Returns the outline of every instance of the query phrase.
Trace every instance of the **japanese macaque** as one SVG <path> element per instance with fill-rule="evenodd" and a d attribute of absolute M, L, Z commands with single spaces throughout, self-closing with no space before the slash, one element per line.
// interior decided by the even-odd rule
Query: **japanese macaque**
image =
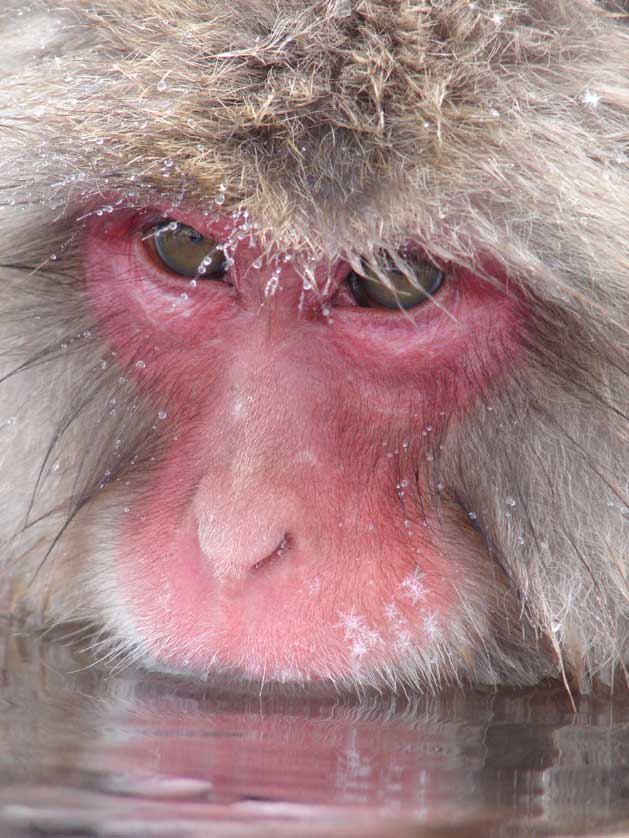
<path fill-rule="evenodd" d="M 36 625 L 87 619 L 101 630 L 93 647 L 102 660 L 207 676 L 221 673 L 256 682 L 331 683 L 340 688 L 435 688 L 446 683 L 531 685 L 551 676 L 583 690 L 596 678 L 623 683 L 629 635 L 627 386 L 629 44 L 623 11 L 586 0 L 185 0 L 68 0 L 5 4 L 1 19 L 0 148 L 1 533 L 5 608 Z"/>

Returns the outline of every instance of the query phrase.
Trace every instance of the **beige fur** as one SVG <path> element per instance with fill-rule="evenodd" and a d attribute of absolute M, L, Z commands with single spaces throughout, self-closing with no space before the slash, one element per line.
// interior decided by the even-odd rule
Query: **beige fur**
<path fill-rule="evenodd" d="M 438 466 L 451 516 L 475 551 L 478 538 L 511 598 L 511 628 L 504 629 L 504 602 L 498 594 L 484 616 L 471 602 L 464 628 L 478 652 L 468 661 L 441 659 L 442 677 L 523 683 L 552 672 L 585 684 L 593 672 L 609 677 L 626 656 L 628 627 L 627 386 L 627 308 L 629 284 L 629 44 L 625 19 L 586 0 L 432 0 L 329 0 L 321 2 L 243 0 L 66 0 L 19 15 L 17 5 L 0 18 L 4 54 L 0 58 L 0 333 L 5 349 L 3 368 L 10 371 L 71 333 L 82 334 L 80 289 L 65 279 L 77 267 L 73 230 L 86 200 L 108 202 L 121 188 L 134 203 L 153 191 L 207 206 L 224 193 L 226 208 L 247 209 L 271 239 L 352 260 L 414 237 L 434 255 L 482 270 L 481 255 L 521 284 L 532 309 L 535 337 L 524 348 L 527 374 L 515 374 L 504 392 L 483 392 L 469 425 L 451 431 Z M 23 581 L 25 564 L 14 563 L 26 550 L 40 556 L 76 499 L 76 463 L 70 462 L 39 485 L 35 507 L 60 510 L 26 531 L 22 526 L 43 457 L 63 413 L 54 393 L 65 388 L 70 401 L 102 349 L 91 335 L 72 352 L 56 356 L 3 383 L 2 418 L 17 417 L 2 454 L 1 521 L 9 540 L 4 550 Z M 106 561 L 97 550 L 88 568 L 71 525 L 60 547 L 92 596 L 62 601 L 54 569 L 29 589 L 29 609 L 51 589 L 55 617 L 91 614 L 107 583 Z M 405 678 L 421 683 L 423 673 L 409 665 Z M 114 613 L 105 622 L 122 639 Z M 50 312 L 43 325 L 28 315 Z"/>

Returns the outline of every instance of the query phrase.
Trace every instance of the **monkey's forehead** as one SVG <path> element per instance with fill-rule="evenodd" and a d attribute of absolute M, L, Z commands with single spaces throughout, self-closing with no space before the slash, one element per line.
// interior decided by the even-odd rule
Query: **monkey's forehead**
<path fill-rule="evenodd" d="M 629 75 L 629 52 L 623 31 L 613 18 L 584 0 L 571 3 L 447 0 L 441 3 L 373 0 L 188 0 L 184 3 L 167 0 L 66 0 L 35 11 L 44 48 L 32 51 L 25 71 L 4 76 L 0 96 L 7 132 L 23 150 L 12 158 L 18 188 L 63 196 L 148 188 L 184 201 L 249 210 L 259 226 L 286 240 L 330 252 L 345 248 L 359 250 L 413 236 L 441 257 L 470 257 L 473 252 L 501 250 L 507 263 L 530 269 L 555 240 L 581 251 L 584 236 L 597 253 L 614 246 L 600 218 L 576 223 L 585 202 L 607 202 L 607 213 L 627 199 L 622 142 L 626 141 L 627 103 L 621 92 Z M 560 267 L 561 254 L 554 245 L 553 258 Z"/>

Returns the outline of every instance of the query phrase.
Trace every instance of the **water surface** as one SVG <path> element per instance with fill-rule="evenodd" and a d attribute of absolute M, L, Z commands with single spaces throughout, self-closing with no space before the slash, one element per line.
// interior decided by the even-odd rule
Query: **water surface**
<path fill-rule="evenodd" d="M 60 638 L 26 636 L 0 623 L 0 728 L 1 734 L 0 837 L 27 836 L 168 836 L 172 838 L 195 836 L 391 836 L 395 837 L 578 834 L 629 834 L 629 703 L 624 695 L 578 698 L 576 713 L 562 688 L 493 692 L 451 691 L 437 697 L 365 696 L 358 698 L 243 692 L 221 683 L 198 684 L 128 669 L 111 675 Z"/>

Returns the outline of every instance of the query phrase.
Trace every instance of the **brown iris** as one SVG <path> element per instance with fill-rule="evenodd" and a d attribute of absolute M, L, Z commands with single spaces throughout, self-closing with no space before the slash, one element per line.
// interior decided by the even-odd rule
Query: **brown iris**
<path fill-rule="evenodd" d="M 164 268 L 180 276 L 191 278 L 198 277 L 217 280 L 223 279 L 227 271 L 226 258 L 220 243 L 204 236 L 192 227 L 170 220 L 151 227 L 145 239 L 153 256 Z"/>
<path fill-rule="evenodd" d="M 444 279 L 444 273 L 430 261 L 417 254 L 406 254 L 399 260 L 404 269 L 388 260 L 379 270 L 363 262 L 363 272 L 352 272 L 347 281 L 353 296 L 358 305 L 364 307 L 395 309 L 410 309 L 426 303 L 441 285 Z"/>

